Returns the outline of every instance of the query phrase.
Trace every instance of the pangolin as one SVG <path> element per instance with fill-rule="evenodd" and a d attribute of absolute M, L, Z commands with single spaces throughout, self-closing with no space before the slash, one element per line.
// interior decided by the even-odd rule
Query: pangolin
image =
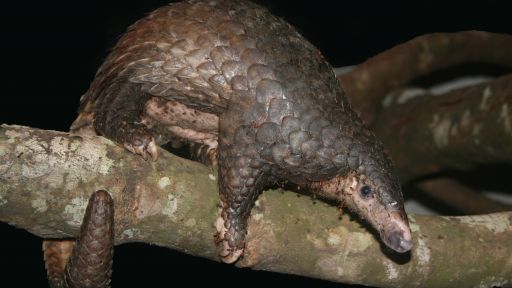
<path fill-rule="evenodd" d="M 307 188 L 336 194 L 349 208 L 366 220 L 377 230 L 386 245 L 401 253 L 411 249 L 412 241 L 400 185 L 392 164 L 381 143 L 353 111 L 331 67 L 319 51 L 286 22 L 258 5 L 245 0 L 188 0 L 161 7 L 135 23 L 120 39 L 98 71 L 89 89 L 82 97 L 78 117 L 70 128 L 76 133 L 93 132 L 111 139 L 145 158 L 157 159 L 157 146 L 176 139 L 192 144 L 203 161 L 218 164 L 221 215 L 216 224 L 219 255 L 224 262 L 233 263 L 243 254 L 249 214 L 260 191 L 278 181 L 288 181 Z"/>

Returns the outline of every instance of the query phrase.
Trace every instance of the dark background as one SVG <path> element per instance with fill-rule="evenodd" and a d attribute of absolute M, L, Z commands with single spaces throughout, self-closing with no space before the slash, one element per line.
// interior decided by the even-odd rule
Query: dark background
<path fill-rule="evenodd" d="M 168 2 L 166 1 L 131 1 L 111 0 L 107 1 L 15 1 L 1 5 L 1 82 L 0 123 L 17 124 L 41 128 L 66 131 L 75 117 L 80 96 L 85 92 L 98 67 L 125 28 L 146 13 Z M 482 1 L 477 4 L 463 2 L 459 4 L 435 3 L 428 1 L 411 1 L 402 3 L 385 1 L 263 1 L 257 1 L 296 26 L 301 33 L 322 51 L 334 67 L 358 64 L 369 57 L 419 35 L 434 32 L 451 32 L 463 30 L 482 30 L 512 34 L 510 7 L 505 6 L 506 1 Z M 340 287 L 329 282 L 264 272 L 256 272 L 189 256 L 169 250 L 143 244 L 125 244 L 115 248 L 113 287 L 154 287 L 194 285 L 253 286 L 286 284 L 295 287 Z M 0 282 L 2 287 L 46 287 L 46 281 L 41 249 L 41 239 L 19 229 L 0 223 Z"/>

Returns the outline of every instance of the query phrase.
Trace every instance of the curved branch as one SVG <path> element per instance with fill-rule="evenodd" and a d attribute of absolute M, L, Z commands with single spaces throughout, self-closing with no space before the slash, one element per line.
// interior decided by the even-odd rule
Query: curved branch
<path fill-rule="evenodd" d="M 391 155 L 401 175 L 402 181 L 438 171 L 445 168 L 470 168 L 478 164 L 512 163 L 512 74 L 508 74 L 490 82 L 455 90 L 439 96 L 423 95 L 405 102 L 395 99 L 387 101 L 388 105 L 376 117 L 374 131 L 390 150 Z"/>
<path fill-rule="evenodd" d="M 402 86 L 412 80 L 438 70 L 464 63 L 472 62 L 490 64 L 512 68 L 512 39 L 510 35 L 492 33 L 480 31 L 466 31 L 455 33 L 438 33 L 423 35 L 400 45 L 394 47 L 370 59 L 358 66 L 352 72 L 339 76 L 340 81 L 347 94 L 351 99 L 352 106 L 357 110 L 364 121 L 370 125 L 375 122 L 376 113 L 384 96 L 389 92 Z"/>
<path fill-rule="evenodd" d="M 27 230 L 42 237 L 73 237 L 77 234 L 89 194 L 99 189 L 106 189 L 112 194 L 115 203 L 116 243 L 137 241 L 155 244 L 179 250 L 197 256 L 216 259 L 213 224 L 218 215 L 215 171 L 200 164 L 181 159 L 161 151 L 157 162 L 146 162 L 101 137 L 76 137 L 61 132 L 38 130 L 25 127 L 3 125 L 0 129 L 0 220 Z M 410 216 L 415 243 L 412 253 L 400 256 L 383 249 L 376 238 L 357 222 L 345 217 L 340 221 L 336 208 L 287 191 L 267 191 L 260 197 L 250 219 L 247 249 L 243 259 L 238 265 L 279 272 L 295 274 L 341 282 L 390 287 L 406 286 L 411 287 L 437 286 L 449 279 L 453 286 L 503 286 L 512 283 L 512 212 L 468 217 L 430 217 Z"/>
<path fill-rule="evenodd" d="M 435 178 L 421 181 L 415 185 L 423 192 L 423 193 L 444 204 L 450 206 L 465 215 L 470 214 L 482 214 L 506 211 L 512 211 L 512 206 L 492 199 L 450 178 Z"/>

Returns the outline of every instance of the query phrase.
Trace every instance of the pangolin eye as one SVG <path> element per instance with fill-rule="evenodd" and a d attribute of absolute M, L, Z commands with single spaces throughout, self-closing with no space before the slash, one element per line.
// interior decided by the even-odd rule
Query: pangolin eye
<path fill-rule="evenodd" d="M 360 188 L 360 193 L 362 197 L 363 198 L 367 199 L 371 197 L 372 195 L 372 189 L 368 186 L 366 185 Z"/>

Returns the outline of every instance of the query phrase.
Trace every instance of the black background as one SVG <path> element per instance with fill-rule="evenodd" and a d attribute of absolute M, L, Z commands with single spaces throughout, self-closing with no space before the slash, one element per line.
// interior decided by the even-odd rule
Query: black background
<path fill-rule="evenodd" d="M 15 1 L 1 6 L 0 79 L 0 123 L 17 124 L 41 128 L 66 131 L 76 115 L 79 98 L 86 90 L 102 60 L 126 27 L 149 11 L 166 3 L 166 1 L 70 1 L 66 2 L 50 1 Z M 465 2 L 448 4 L 425 1 L 392 2 L 384 1 L 267 1 L 259 2 L 297 27 L 302 34 L 321 50 L 333 66 L 353 65 L 362 62 L 369 57 L 419 35 L 432 32 L 451 32 L 463 30 L 482 30 L 512 34 L 510 7 L 505 6 L 506 1 L 482 1 L 474 4 Z M 185 255 L 169 250 L 143 244 L 127 244 L 116 247 L 115 253 L 113 287 L 182 287 L 186 285 L 260 286 L 265 284 L 288 285 L 295 287 L 340 287 L 329 282 L 264 272 L 256 272 Z M 46 287 L 46 282 L 41 247 L 41 239 L 0 222 L 0 282 L 2 287 Z"/>

